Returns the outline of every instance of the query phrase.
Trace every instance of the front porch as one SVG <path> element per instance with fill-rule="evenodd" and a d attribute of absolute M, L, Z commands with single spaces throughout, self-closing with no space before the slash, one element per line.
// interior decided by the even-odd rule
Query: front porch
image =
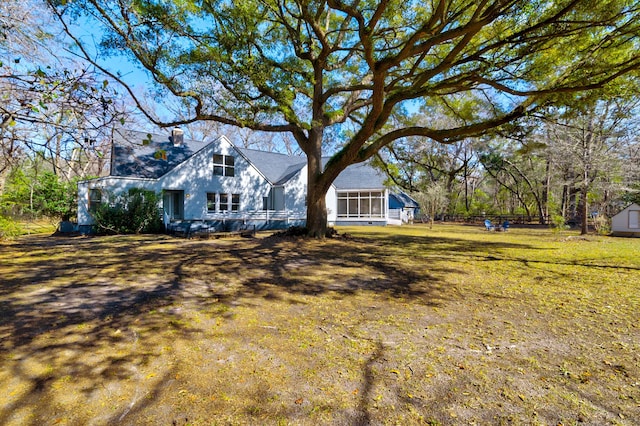
<path fill-rule="evenodd" d="M 277 230 L 286 229 L 292 226 L 304 226 L 306 222 L 306 215 L 287 211 L 262 210 L 260 211 L 230 212 L 213 216 L 202 219 L 174 219 L 166 220 L 165 214 L 165 224 L 166 232 L 173 235 L 178 235 L 187 237 L 196 236 L 208 236 L 228 234 L 232 233 L 237 234 L 245 233 L 249 231 L 253 232 L 261 230 Z"/>

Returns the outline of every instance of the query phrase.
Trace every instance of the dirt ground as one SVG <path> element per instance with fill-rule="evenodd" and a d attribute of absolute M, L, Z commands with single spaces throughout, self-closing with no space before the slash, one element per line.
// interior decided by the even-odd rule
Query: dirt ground
<path fill-rule="evenodd" d="M 502 235 L 448 229 L 438 232 L 420 228 L 392 233 L 388 230 L 322 241 L 268 237 L 191 241 L 162 236 L 101 237 L 26 237 L 0 247 L 0 425 L 72 425 L 149 424 L 186 425 L 235 424 L 314 425 L 453 424 L 640 425 L 640 262 L 616 257 L 618 246 L 601 239 L 585 243 L 524 230 Z M 622 246 L 640 257 L 640 243 L 629 240 Z"/>

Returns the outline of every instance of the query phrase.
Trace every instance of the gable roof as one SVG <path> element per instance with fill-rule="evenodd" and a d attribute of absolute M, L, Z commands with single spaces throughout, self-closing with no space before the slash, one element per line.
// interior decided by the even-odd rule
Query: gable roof
<path fill-rule="evenodd" d="M 632 203 L 626 207 L 618 213 L 611 218 L 613 218 L 617 216 L 625 214 L 629 211 L 632 210 L 640 210 L 640 205 L 636 204 L 637 203 Z"/>
<path fill-rule="evenodd" d="M 384 183 L 386 178 L 381 171 L 373 167 L 367 163 L 357 163 L 349 166 L 338 175 L 333 184 L 337 190 L 360 189 L 381 189 L 385 187 Z"/>
<path fill-rule="evenodd" d="M 169 135 L 160 135 L 137 131 L 125 130 L 116 130 L 112 148 L 111 169 L 110 176 L 149 178 L 157 179 L 170 171 L 206 146 L 206 142 L 185 139 L 180 146 L 175 146 Z M 166 158 L 156 158 L 159 152 L 164 152 Z"/>
<path fill-rule="evenodd" d="M 418 202 L 410 196 L 402 191 L 391 193 L 389 195 L 390 199 L 393 198 L 400 206 L 406 207 L 419 208 L 420 206 Z"/>
<path fill-rule="evenodd" d="M 256 150 L 243 148 L 237 148 L 245 157 L 249 161 L 262 173 L 269 182 L 275 185 L 279 185 L 283 184 L 301 170 L 307 163 L 305 157 L 299 156 L 291 156 L 284 154 Z"/>
<path fill-rule="evenodd" d="M 209 142 L 184 139 L 181 145 L 175 147 L 169 134 L 165 135 L 151 134 L 147 132 L 118 129 L 113 141 L 110 176 L 157 179 L 169 172 L 207 146 Z M 299 173 L 307 164 L 306 158 L 302 156 L 292 156 L 284 154 L 237 147 L 233 147 L 248 161 L 273 185 L 282 185 Z M 367 163 L 359 163 L 348 166 L 333 182 L 334 187 L 339 190 L 359 189 L 384 189 L 385 175 Z M 164 153 L 163 157 L 157 159 L 158 153 Z M 329 159 L 323 158 L 323 166 Z"/>

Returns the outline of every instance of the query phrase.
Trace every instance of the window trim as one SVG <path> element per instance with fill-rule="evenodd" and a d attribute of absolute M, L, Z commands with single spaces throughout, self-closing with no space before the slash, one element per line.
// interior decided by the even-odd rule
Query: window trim
<path fill-rule="evenodd" d="M 207 214 L 213 214 L 217 212 L 217 193 L 211 192 L 207 192 L 206 195 L 206 200 Z"/>
<path fill-rule="evenodd" d="M 89 188 L 88 199 L 88 210 L 92 213 L 96 211 L 103 202 L 103 193 L 101 188 Z M 93 197 L 94 194 L 99 194 L 99 197 Z"/>
<path fill-rule="evenodd" d="M 342 219 L 382 219 L 386 218 L 387 208 L 385 204 L 385 191 L 364 190 L 358 191 L 342 191 L 337 193 L 337 218 Z"/>
<path fill-rule="evenodd" d="M 235 177 L 235 157 L 231 155 L 217 154 L 213 154 L 212 158 L 213 166 L 213 176 Z"/>
<path fill-rule="evenodd" d="M 232 213 L 240 212 L 241 202 L 241 194 L 236 193 L 210 192 L 206 192 L 206 202 L 207 214 Z M 213 209 L 209 208 L 213 205 Z"/>

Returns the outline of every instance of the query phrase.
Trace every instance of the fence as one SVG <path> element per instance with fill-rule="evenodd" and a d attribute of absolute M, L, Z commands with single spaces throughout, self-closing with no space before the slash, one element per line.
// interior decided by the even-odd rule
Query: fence
<path fill-rule="evenodd" d="M 495 223 L 502 223 L 507 220 L 512 224 L 530 225 L 539 224 L 548 225 L 550 222 L 550 216 L 526 215 L 453 215 L 439 214 L 434 217 L 434 221 L 439 221 L 481 224 L 487 219 L 488 219 Z M 431 218 L 427 216 L 423 216 L 421 221 L 428 222 Z"/>

